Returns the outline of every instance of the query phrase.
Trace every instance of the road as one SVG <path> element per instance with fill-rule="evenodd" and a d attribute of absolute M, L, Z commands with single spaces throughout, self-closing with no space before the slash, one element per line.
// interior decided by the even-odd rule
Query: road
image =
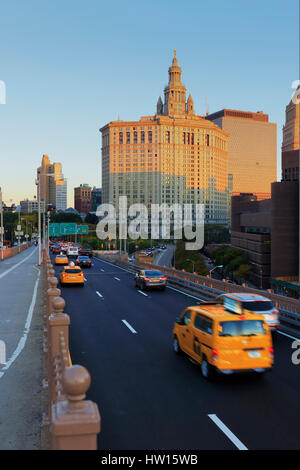
<path fill-rule="evenodd" d="M 153 260 L 153 264 L 159 265 L 161 266 L 172 267 L 173 255 L 174 255 L 175 245 L 167 245 L 167 249 L 160 251 L 156 251 L 155 256 Z"/>
<path fill-rule="evenodd" d="M 218 449 L 300 449 L 298 425 L 300 418 L 299 398 L 300 394 L 300 367 L 291 363 L 291 338 L 276 333 L 274 342 L 275 362 L 273 370 L 262 378 L 249 375 L 216 378 L 212 383 L 202 379 L 199 368 L 184 356 L 177 357 L 172 350 L 172 327 L 177 316 L 185 307 L 202 301 L 169 288 L 164 292 L 147 291 L 142 293 L 134 287 L 133 274 L 101 260 L 94 259 L 92 268 L 85 271 L 86 282 L 84 288 L 68 287 L 61 290 L 66 302 L 66 312 L 71 316 L 70 339 L 70 350 L 73 363 L 84 365 L 91 372 L 92 384 L 87 396 L 98 404 L 102 418 L 102 429 L 99 439 L 99 449 L 111 450 L 120 449 L 179 449 L 187 450 Z M 56 268 L 57 274 L 62 269 Z"/>

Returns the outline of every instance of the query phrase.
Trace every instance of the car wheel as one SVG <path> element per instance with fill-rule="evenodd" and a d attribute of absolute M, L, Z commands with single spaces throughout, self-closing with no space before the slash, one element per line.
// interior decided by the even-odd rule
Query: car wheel
<path fill-rule="evenodd" d="M 204 378 L 208 380 L 211 378 L 212 374 L 211 366 L 210 365 L 207 360 L 205 356 L 202 357 L 201 368 L 201 373 Z"/>
<path fill-rule="evenodd" d="M 163 291 L 165 291 L 166 287 L 164 286 L 160 289 Z"/>
<path fill-rule="evenodd" d="M 173 349 L 176 354 L 180 354 L 182 351 L 179 345 L 179 342 L 177 336 L 174 336 L 173 339 Z"/>

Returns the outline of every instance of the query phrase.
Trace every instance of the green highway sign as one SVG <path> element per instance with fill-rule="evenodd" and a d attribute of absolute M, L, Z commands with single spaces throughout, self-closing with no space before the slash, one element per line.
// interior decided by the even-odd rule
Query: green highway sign
<path fill-rule="evenodd" d="M 52 237 L 56 237 L 62 235 L 67 235 L 84 234 L 88 234 L 89 230 L 88 229 L 88 225 L 78 225 L 75 223 L 50 223 L 49 226 L 49 236 Z"/>
<path fill-rule="evenodd" d="M 58 223 L 50 223 L 49 226 L 49 236 L 53 237 L 61 235 L 60 234 L 60 224 Z"/>
<path fill-rule="evenodd" d="M 77 225 L 77 234 L 88 234 L 88 225 Z"/>
<path fill-rule="evenodd" d="M 72 235 L 76 234 L 77 224 L 75 223 L 61 223 L 60 226 L 60 231 L 61 235 Z"/>

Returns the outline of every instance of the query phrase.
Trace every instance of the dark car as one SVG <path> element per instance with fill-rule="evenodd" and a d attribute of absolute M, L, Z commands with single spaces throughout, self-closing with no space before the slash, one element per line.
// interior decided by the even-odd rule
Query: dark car
<path fill-rule="evenodd" d="M 59 254 L 61 253 L 61 249 L 60 246 L 53 246 L 52 249 L 52 253 L 55 254 Z"/>
<path fill-rule="evenodd" d="M 152 288 L 156 288 L 161 290 L 165 290 L 167 283 L 167 277 L 162 273 L 158 271 L 146 270 L 140 270 L 136 273 L 135 278 L 135 285 L 141 289 Z"/>
<path fill-rule="evenodd" d="M 81 267 L 86 267 L 90 268 L 91 266 L 91 261 L 89 257 L 88 256 L 84 256 L 80 255 L 80 257 L 79 255 L 75 263 Z"/>
<path fill-rule="evenodd" d="M 80 255 L 85 256 L 93 257 L 92 256 L 92 250 L 90 248 L 86 248 L 82 247 L 81 249 L 80 247 Z"/>

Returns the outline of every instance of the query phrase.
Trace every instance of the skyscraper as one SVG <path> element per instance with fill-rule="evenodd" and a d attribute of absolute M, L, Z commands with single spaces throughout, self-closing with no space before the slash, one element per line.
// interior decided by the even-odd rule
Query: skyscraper
<path fill-rule="evenodd" d="M 233 195 L 237 195 L 241 193 L 254 193 L 259 200 L 269 198 L 271 193 L 271 183 L 277 180 L 277 128 L 275 123 L 270 123 L 268 115 L 260 111 L 256 113 L 237 110 L 223 109 L 224 110 L 208 115 L 206 118 L 214 123 L 229 134 L 228 149 L 228 173 L 232 174 L 233 182 Z"/>
<path fill-rule="evenodd" d="M 43 155 L 42 160 L 42 164 L 37 170 L 38 177 L 40 178 L 40 195 L 41 201 L 44 201 L 46 209 L 49 204 L 51 204 L 56 207 L 56 210 L 65 210 L 67 207 L 67 181 L 64 177 L 62 173 L 62 167 L 61 163 L 53 163 L 52 165 L 48 156 L 49 155 Z"/>
<path fill-rule="evenodd" d="M 201 203 L 205 204 L 205 218 L 207 223 L 228 224 L 228 134 L 213 123 L 196 114 L 191 94 L 186 101 L 186 88 L 181 79 L 181 70 L 174 50 L 174 57 L 169 72 L 169 82 L 164 91 L 164 103 L 159 96 L 155 115 L 143 117 L 138 121 L 113 121 L 101 128 L 102 138 L 102 197 L 104 203 L 113 203 L 117 208 L 119 196 L 126 195 L 128 199 L 128 204 L 143 203 L 150 209 L 150 203 L 182 204 L 187 203 Z"/>

